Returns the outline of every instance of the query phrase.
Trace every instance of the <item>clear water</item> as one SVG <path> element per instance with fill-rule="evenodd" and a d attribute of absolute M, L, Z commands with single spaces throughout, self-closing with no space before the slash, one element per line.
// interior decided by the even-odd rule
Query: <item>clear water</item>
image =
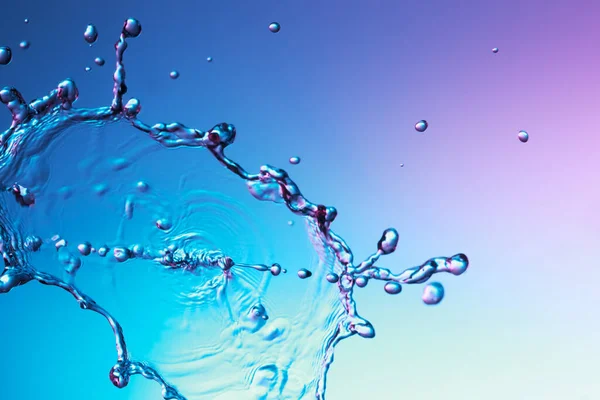
<path fill-rule="evenodd" d="M 15 88 L 8 87 L 0 90 L 0 98 L 12 114 L 12 125 L 0 135 L 0 182 L 7 192 L 0 200 L 0 246 L 5 266 L 0 278 L 0 293 L 7 294 L 32 281 L 69 292 L 81 308 L 102 315 L 113 330 L 116 347 L 116 360 L 108 375 L 115 387 L 124 389 L 135 374 L 159 383 L 164 399 L 189 399 L 201 397 L 224 399 L 276 399 L 325 398 L 327 372 L 333 364 L 335 346 L 352 335 L 368 339 L 375 337 L 375 329 L 369 321 L 358 313 L 354 292 L 372 281 L 383 281 L 383 290 L 392 295 L 401 293 L 402 285 L 426 283 L 435 273 L 447 272 L 458 276 L 466 271 L 469 262 L 464 254 L 432 258 L 419 265 L 397 273 L 375 265 L 381 257 L 395 252 L 399 239 L 398 232 L 391 228 L 385 230 L 368 258 L 358 262 L 344 239 L 330 228 L 338 213 L 335 208 L 307 200 L 285 170 L 264 164 L 257 173 L 251 173 L 226 155 L 226 150 L 236 140 L 237 131 L 231 123 L 220 123 L 205 131 L 176 123 L 149 124 L 138 118 L 142 102 L 134 98 L 124 101 L 127 92 L 124 58 L 129 40 L 140 35 L 143 28 L 138 20 L 127 19 L 116 45 L 116 62 L 112 103 L 105 107 L 79 108 L 73 106 L 79 95 L 74 80 L 64 80 L 46 96 L 27 103 Z M 103 127 L 114 123 L 129 124 L 132 130 L 147 136 L 147 141 L 168 148 L 190 147 L 204 149 L 242 183 L 256 199 L 285 205 L 291 213 L 305 218 L 307 232 L 319 261 L 309 269 L 297 270 L 298 285 L 307 285 L 307 297 L 298 303 L 297 315 L 284 318 L 270 318 L 266 303 L 269 281 L 289 272 L 284 266 L 264 260 L 239 260 L 219 250 L 219 244 L 205 240 L 201 232 L 189 228 L 185 222 L 193 215 L 202 214 L 206 193 L 198 189 L 188 190 L 175 214 L 167 212 L 164 200 L 153 190 L 151 182 L 139 181 L 128 188 L 112 188 L 110 180 L 96 179 L 93 189 L 97 196 L 112 196 L 123 201 L 117 216 L 122 219 L 115 239 L 100 243 L 84 240 L 75 242 L 59 233 L 37 232 L 27 213 L 51 201 L 54 211 L 77 192 L 77 185 L 64 186 L 51 196 L 48 192 L 49 172 L 43 164 L 65 132 L 75 127 Z M 197 346 L 167 362 L 160 368 L 131 356 L 123 328 L 112 313 L 83 291 L 77 281 L 89 258 L 105 259 L 108 267 L 139 263 L 179 276 L 195 278 L 193 289 L 177 291 L 178 302 L 189 309 L 214 310 L 222 327 L 213 346 Z M 129 243 L 122 234 L 139 209 L 149 210 L 154 217 L 154 234 Z M 444 296 L 444 289 L 438 282 L 425 286 L 423 301 L 431 305 L 439 303 Z M 48 273 L 36 255 L 50 251 L 62 271 Z M 169 382 L 192 374 L 203 383 L 200 388 L 179 388 Z M 111 170 L 118 172 L 131 164 L 126 157 L 110 159 Z M 97 30 L 88 27 L 85 38 L 90 44 L 97 38 Z M 212 372 L 217 364 L 221 367 L 218 377 Z M 148 150 L 127 148 L 128 152 Z M 223 374 L 223 365 L 231 370 Z M 90 164 L 107 161 L 95 159 Z"/>

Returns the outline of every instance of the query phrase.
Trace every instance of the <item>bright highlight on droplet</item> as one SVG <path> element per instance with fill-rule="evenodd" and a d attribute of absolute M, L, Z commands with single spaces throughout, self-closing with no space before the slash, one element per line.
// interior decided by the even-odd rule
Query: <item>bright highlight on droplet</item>
<path fill-rule="evenodd" d="M 84 40 L 91 45 L 95 43 L 98 37 L 98 32 L 96 27 L 92 24 L 88 24 L 84 32 Z"/>
<path fill-rule="evenodd" d="M 29 23 L 29 19 L 27 18 L 25 18 L 24 21 L 25 24 L 28 24 Z"/>
<path fill-rule="evenodd" d="M 269 30 L 273 33 L 278 33 L 280 31 L 281 27 L 279 23 L 275 22 L 274 22 L 269 25 Z"/>
<path fill-rule="evenodd" d="M 92 71 L 91 70 L 91 67 L 87 66 L 89 67 L 85 67 L 85 71 L 88 72 Z"/>
<path fill-rule="evenodd" d="M 492 49 L 493 54 L 494 53 L 498 53 L 499 49 L 496 47 Z"/>
<path fill-rule="evenodd" d="M 12 50 L 8 47 L 3 47 L 0 47 L 0 65 L 8 65 L 12 60 Z"/>
<path fill-rule="evenodd" d="M 207 57 L 207 62 L 209 62 L 209 63 L 213 61 L 213 58 L 211 57 Z"/>
<path fill-rule="evenodd" d="M 19 45 L 21 49 L 28 49 L 30 46 L 30 42 L 26 40 L 22 41 L 21 41 Z"/>
<path fill-rule="evenodd" d="M 96 65 L 101 66 L 105 65 L 105 61 L 104 59 L 100 57 L 96 57 L 94 61 Z"/>
<path fill-rule="evenodd" d="M 526 131 L 522 130 L 518 133 L 518 138 L 521 142 L 526 143 L 529 139 L 529 135 Z"/>
<path fill-rule="evenodd" d="M 171 79 L 178 79 L 180 75 L 178 71 L 174 70 L 172 71 L 171 71 L 169 75 Z"/>
<path fill-rule="evenodd" d="M 442 300 L 444 296 L 444 289 L 441 283 L 435 282 L 427 284 L 424 288 L 422 298 L 423 302 L 428 305 L 434 305 L 439 304 Z"/>
<path fill-rule="evenodd" d="M 425 120 L 419 120 L 415 125 L 415 130 L 421 133 L 426 131 L 425 130 L 428 128 L 428 122 Z"/>
<path fill-rule="evenodd" d="M 291 157 L 289 160 L 290 164 L 296 165 L 300 163 L 301 161 L 300 157 Z"/>

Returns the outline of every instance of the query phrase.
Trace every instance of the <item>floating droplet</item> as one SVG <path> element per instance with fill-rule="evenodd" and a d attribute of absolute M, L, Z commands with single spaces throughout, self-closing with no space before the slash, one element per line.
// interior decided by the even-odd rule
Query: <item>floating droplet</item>
<path fill-rule="evenodd" d="M 330 273 L 326 275 L 326 280 L 331 283 L 335 283 L 339 281 L 339 277 L 337 274 L 333 273 Z"/>
<path fill-rule="evenodd" d="M 0 65 L 8 65 L 12 60 L 12 50 L 8 47 L 0 47 Z"/>
<path fill-rule="evenodd" d="M 529 140 L 529 136 L 527 132 L 523 130 L 521 130 L 518 134 L 518 138 L 521 142 L 525 143 Z"/>
<path fill-rule="evenodd" d="M 105 65 L 105 61 L 104 59 L 100 57 L 96 57 L 94 61 L 97 64 L 95 65 L 101 66 Z"/>
<path fill-rule="evenodd" d="M 300 163 L 301 161 L 302 160 L 298 157 L 291 157 L 289 160 L 290 164 L 296 165 Z"/>
<path fill-rule="evenodd" d="M 428 122 L 425 120 L 419 120 L 415 125 L 415 130 L 422 133 L 423 132 L 428 128 Z"/>
<path fill-rule="evenodd" d="M 135 38 L 135 37 L 139 36 L 142 30 L 142 28 L 141 23 L 137 20 L 133 18 L 128 18 L 125 22 L 123 29 L 123 33 L 127 36 Z"/>
<path fill-rule="evenodd" d="M 444 289 L 441 283 L 434 282 L 426 285 L 423 291 L 422 299 L 425 304 L 430 305 L 434 305 L 439 304 L 442 300 L 444 296 Z"/>
<path fill-rule="evenodd" d="M 166 219 L 160 219 L 156 221 L 156 227 L 162 230 L 167 230 L 171 229 L 172 225 L 172 223 L 170 220 Z"/>
<path fill-rule="evenodd" d="M 271 272 L 273 276 L 278 276 L 282 271 L 282 269 L 280 265 L 276 263 L 274 263 L 270 268 L 270 272 Z"/>
<path fill-rule="evenodd" d="M 280 31 L 281 27 L 279 23 L 275 22 L 274 22 L 269 25 L 269 30 L 273 33 L 278 33 Z"/>
<path fill-rule="evenodd" d="M 28 236 L 25 241 L 25 245 L 27 249 L 34 252 L 38 251 L 41 247 L 43 243 L 43 241 L 40 237 L 31 235 L 33 236 Z"/>
<path fill-rule="evenodd" d="M 122 247 L 115 247 L 113 251 L 113 255 L 117 262 L 124 262 L 131 258 L 132 254 L 130 250 L 128 248 Z"/>
<path fill-rule="evenodd" d="M 80 243 L 77 247 L 81 255 L 82 254 L 84 256 L 88 256 L 91 252 L 92 251 L 92 247 L 91 243 L 87 242 Z"/>
<path fill-rule="evenodd" d="M 401 162 L 400 167 L 404 167 L 404 164 L 402 163 Z"/>
<path fill-rule="evenodd" d="M 178 71 L 174 70 L 169 73 L 171 74 L 169 74 L 172 79 L 176 79 L 179 78 L 180 75 Z"/>
<path fill-rule="evenodd" d="M 29 23 L 29 19 L 27 18 L 25 18 L 24 21 L 25 24 L 28 24 Z"/>
<path fill-rule="evenodd" d="M 101 183 L 94 185 L 93 191 L 94 190 L 98 196 L 102 196 L 108 192 L 108 185 L 103 183 Z"/>
<path fill-rule="evenodd" d="M 497 48 L 493 48 L 492 51 L 494 53 L 498 53 L 499 49 Z"/>
<path fill-rule="evenodd" d="M 91 44 L 95 43 L 98 37 L 98 32 L 96 27 L 92 24 L 88 24 L 84 32 L 84 37 L 85 41 L 91 45 Z"/>
<path fill-rule="evenodd" d="M 29 48 L 30 46 L 30 42 L 26 40 L 22 41 L 21 41 L 19 45 L 21 49 L 25 49 L 24 50 Z"/>
<path fill-rule="evenodd" d="M 211 57 L 207 57 L 207 62 L 209 62 L 209 63 L 213 61 L 213 58 Z"/>
<path fill-rule="evenodd" d="M 299 270 L 297 274 L 300 279 L 304 279 L 308 278 L 312 276 L 312 272 L 306 269 L 303 268 Z"/>
<path fill-rule="evenodd" d="M 393 294 L 391 295 L 399 294 L 402 290 L 402 286 L 399 284 L 395 282 L 389 282 L 385 284 L 384 289 L 388 294 Z"/>
<path fill-rule="evenodd" d="M 149 186 L 146 182 L 142 181 L 138 181 L 136 184 L 138 191 L 142 192 L 146 192 L 149 190 Z"/>
<path fill-rule="evenodd" d="M 109 251 L 110 250 L 109 247 L 105 246 L 103 246 L 99 248 L 97 252 L 100 257 L 105 257 Z"/>
<path fill-rule="evenodd" d="M 65 239 L 59 238 L 55 241 L 55 247 L 58 251 L 61 248 L 66 247 L 68 243 L 67 242 Z"/>
<path fill-rule="evenodd" d="M 293 226 L 294 225 L 294 221 L 290 220 L 289 219 L 288 224 L 289 226 Z"/>
<path fill-rule="evenodd" d="M 88 72 L 92 71 L 91 70 L 91 67 L 87 66 L 89 67 L 85 67 L 85 71 Z"/>
<path fill-rule="evenodd" d="M 397 231 L 392 228 L 387 228 L 383 233 L 378 243 L 378 249 L 381 253 L 385 255 L 390 254 L 394 252 L 397 246 L 399 239 L 399 235 Z"/>
<path fill-rule="evenodd" d="M 358 276 L 355 280 L 355 282 L 357 286 L 362 288 L 368 285 L 368 278 L 364 276 Z"/>

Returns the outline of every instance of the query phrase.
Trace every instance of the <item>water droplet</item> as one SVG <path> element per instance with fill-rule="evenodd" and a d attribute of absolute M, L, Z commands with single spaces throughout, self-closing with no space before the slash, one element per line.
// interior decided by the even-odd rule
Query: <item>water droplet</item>
<path fill-rule="evenodd" d="M 299 270 L 297 274 L 300 279 L 304 279 L 308 278 L 312 276 L 312 272 L 306 269 L 303 268 Z"/>
<path fill-rule="evenodd" d="M 273 276 L 278 276 L 282 271 L 282 269 L 280 265 L 276 263 L 274 263 L 270 268 L 270 270 Z"/>
<path fill-rule="evenodd" d="M 523 130 L 521 130 L 518 134 L 518 138 L 521 142 L 525 143 L 529 140 L 529 136 L 527 132 Z"/>
<path fill-rule="evenodd" d="M 108 192 L 108 185 L 103 183 L 99 183 L 99 184 L 94 185 L 93 189 L 96 193 L 98 196 L 102 196 Z"/>
<path fill-rule="evenodd" d="M 498 48 L 494 48 L 492 49 L 493 53 L 498 53 L 499 49 Z"/>
<path fill-rule="evenodd" d="M 162 230 L 168 230 L 172 228 L 172 223 L 170 220 L 166 219 L 160 219 L 156 221 L 156 227 Z"/>
<path fill-rule="evenodd" d="M 339 281 L 339 277 L 337 274 L 333 273 L 330 273 L 326 275 L 326 280 L 331 283 L 335 283 Z"/>
<path fill-rule="evenodd" d="M 174 70 L 169 73 L 171 74 L 169 74 L 172 79 L 176 79 L 179 78 L 180 75 L 178 71 Z"/>
<path fill-rule="evenodd" d="M 146 192 L 149 190 L 149 186 L 146 182 L 142 181 L 138 181 L 136 185 L 138 191 L 142 192 Z"/>
<path fill-rule="evenodd" d="M 297 157 L 291 157 L 289 160 L 290 164 L 296 165 L 300 163 L 301 161 L 301 159 L 300 158 L 296 156 Z"/>
<path fill-rule="evenodd" d="M 100 257 L 105 257 L 110 249 L 105 245 L 99 248 L 97 252 Z"/>
<path fill-rule="evenodd" d="M 294 225 L 294 221 L 290 220 L 289 219 L 288 224 L 289 226 L 293 226 Z"/>
<path fill-rule="evenodd" d="M 96 27 L 92 24 L 88 24 L 84 32 L 84 38 L 86 42 L 90 44 L 90 45 L 95 43 L 98 37 L 98 32 Z"/>
<path fill-rule="evenodd" d="M 12 50 L 8 47 L 0 47 L 0 65 L 8 65 L 12 60 Z"/>
<path fill-rule="evenodd" d="M 26 40 L 22 41 L 21 41 L 19 45 L 21 49 L 28 49 L 30 46 L 30 42 Z"/>
<path fill-rule="evenodd" d="M 402 290 L 402 286 L 399 284 L 395 282 L 389 282 L 385 284 L 384 289 L 388 294 L 393 294 L 391 295 L 399 294 Z"/>
<path fill-rule="evenodd" d="M 441 283 L 435 282 L 426 285 L 423 291 L 422 299 L 425 304 L 430 305 L 435 305 L 440 303 L 444 297 L 444 289 Z"/>
<path fill-rule="evenodd" d="M 96 64 L 96 65 L 100 66 L 104 66 L 105 65 L 105 61 L 104 59 L 100 57 L 96 57 L 94 61 Z"/>
<path fill-rule="evenodd" d="M 113 251 L 113 255 L 117 262 L 124 262 L 131 258 L 132 254 L 130 250 L 128 248 L 122 247 L 115 247 Z"/>
<path fill-rule="evenodd" d="M 363 288 L 363 287 L 367 286 L 368 282 L 368 278 L 364 276 L 358 276 L 355 280 L 355 284 L 359 287 Z"/>
<path fill-rule="evenodd" d="M 141 23 L 137 20 L 133 18 L 130 18 L 126 20 L 123 28 L 123 32 L 126 36 L 135 38 L 141 34 L 142 28 Z"/>
<path fill-rule="evenodd" d="M 59 238 L 55 241 L 55 247 L 58 251 L 61 248 L 66 247 L 68 243 L 67 242 L 65 239 Z"/>
<path fill-rule="evenodd" d="M 81 255 L 82 254 L 84 256 L 88 256 L 91 252 L 92 251 L 92 247 L 91 243 L 87 242 L 80 243 L 77 247 Z"/>
<path fill-rule="evenodd" d="M 28 24 L 29 23 L 29 19 L 27 18 L 25 18 L 24 21 L 25 24 Z"/>
<path fill-rule="evenodd" d="M 423 132 L 428 128 L 428 122 L 425 120 L 419 120 L 415 125 L 415 130 L 422 133 Z"/>
<path fill-rule="evenodd" d="M 273 33 L 278 33 L 280 31 L 281 27 L 279 23 L 275 22 L 274 22 L 269 25 L 269 30 Z"/>
<path fill-rule="evenodd" d="M 85 71 L 88 72 L 92 71 L 91 70 L 91 67 L 87 66 L 89 67 L 85 67 Z"/>
<path fill-rule="evenodd" d="M 399 235 L 397 231 L 392 228 L 387 228 L 383 233 L 378 243 L 378 249 L 381 253 L 385 255 L 390 254 L 394 252 L 397 246 L 399 239 Z"/>
<path fill-rule="evenodd" d="M 36 236 L 28 236 L 25 241 L 25 245 L 27 249 L 34 252 L 38 251 L 41 247 L 43 243 L 42 239 L 40 237 Z"/>
<path fill-rule="evenodd" d="M 213 61 L 213 58 L 211 57 L 207 57 L 207 62 L 209 62 L 209 63 Z"/>

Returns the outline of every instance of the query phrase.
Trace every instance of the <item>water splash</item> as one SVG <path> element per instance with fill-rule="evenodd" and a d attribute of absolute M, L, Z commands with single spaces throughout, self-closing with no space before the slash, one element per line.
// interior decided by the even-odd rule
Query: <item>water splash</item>
<path fill-rule="evenodd" d="M 217 357 L 243 362 L 239 352 L 232 355 L 231 350 L 251 345 L 255 352 L 278 346 L 287 358 L 280 367 L 274 364 L 255 365 L 248 379 L 259 399 L 270 393 L 283 399 L 283 390 L 295 386 L 294 393 L 301 399 L 310 388 L 316 399 L 325 399 L 327 373 L 333 361 L 334 349 L 340 341 L 355 335 L 372 339 L 376 333 L 370 322 L 358 314 L 353 294 L 356 287 L 365 287 L 369 281 L 385 281 L 384 290 L 390 294 L 400 294 L 403 284 L 425 283 L 436 273 L 447 272 L 457 276 L 464 273 L 469 265 L 465 254 L 433 258 L 420 265 L 396 274 L 387 269 L 375 266 L 381 257 L 395 252 L 399 239 L 398 232 L 391 228 L 385 230 L 377 244 L 377 250 L 362 262 L 355 262 L 353 253 L 345 241 L 329 228 L 337 216 L 336 208 L 310 202 L 284 170 L 264 164 L 256 174 L 249 173 L 240 165 L 225 155 L 226 148 L 234 143 L 237 133 L 235 127 L 228 123 L 221 123 L 206 131 L 188 127 L 179 123 L 158 123 L 150 126 L 138 118 L 141 107 L 140 100 L 133 98 L 124 103 L 123 97 L 127 92 L 123 59 L 128 39 L 139 36 L 142 29 L 138 20 L 128 19 L 115 46 L 116 58 L 112 103 L 106 107 L 87 109 L 72 107 L 79 94 L 74 80 L 66 79 L 46 96 L 27 103 L 17 89 L 8 86 L 0 91 L 0 99 L 12 114 L 12 124 L 0 137 L 0 184 L 13 194 L 18 204 L 27 208 L 35 204 L 35 193 L 17 183 L 6 183 L 26 164 L 24 160 L 38 155 L 66 129 L 81 124 L 103 125 L 123 120 L 166 148 L 199 147 L 208 150 L 217 161 L 246 183 L 251 194 L 259 200 L 285 204 L 292 213 L 305 218 L 310 236 L 322 260 L 314 273 L 304 269 L 298 274 L 317 283 L 311 296 L 318 298 L 326 284 L 337 289 L 336 304 L 342 308 L 322 307 L 320 311 L 328 323 L 323 326 L 314 377 L 306 377 L 308 382 L 297 382 L 286 373 L 294 361 L 315 357 L 305 350 L 292 354 L 282 338 L 289 336 L 294 343 L 302 341 L 303 329 L 294 330 L 283 321 L 266 323 L 269 318 L 264 305 L 256 302 L 248 308 L 242 324 L 233 324 L 224 336 L 229 345 L 195 358 L 195 362 Z M 24 235 L 8 216 L 6 204 L 0 203 L 0 246 L 5 266 L 0 278 L 0 294 L 32 281 L 60 288 L 70 293 L 82 308 L 102 315 L 113 329 L 118 359 L 108 374 L 111 381 L 118 388 L 126 387 L 132 375 L 141 375 L 160 384 L 164 399 L 186 399 L 183 395 L 149 364 L 132 359 L 128 351 L 122 327 L 110 313 L 76 286 L 77 273 L 82 267 L 80 256 L 87 257 L 95 253 L 100 257 L 110 257 L 119 264 L 135 260 L 154 263 L 168 270 L 193 274 L 202 271 L 213 271 L 212 278 L 190 296 L 197 298 L 213 293 L 227 308 L 233 322 L 233 312 L 226 295 L 226 288 L 237 282 L 241 285 L 244 270 L 256 270 L 273 277 L 286 272 L 279 264 L 251 264 L 237 263 L 221 253 L 191 246 L 187 237 L 176 238 L 162 249 L 136 244 L 114 246 L 102 245 L 96 249 L 88 241 L 76 245 L 78 253 L 70 251 L 68 240 L 56 235 L 46 242 L 53 244 L 64 267 L 66 275 L 63 279 L 35 268 L 30 260 L 30 254 L 43 246 L 44 240 L 34 235 Z M 156 228 L 169 234 L 175 227 L 168 217 L 156 219 Z M 129 198 L 125 204 L 124 220 L 132 218 L 135 202 Z M 148 193 L 151 187 L 141 180 L 136 186 L 139 193 Z M 252 340 L 240 344 L 240 331 L 251 333 Z M 106 184 L 97 184 L 96 193 L 103 194 L 110 190 Z M 250 288 L 262 292 L 267 284 L 261 283 Z M 210 393 L 226 390 L 226 384 Z M 300 320 L 296 324 L 306 324 L 306 320 Z"/>

